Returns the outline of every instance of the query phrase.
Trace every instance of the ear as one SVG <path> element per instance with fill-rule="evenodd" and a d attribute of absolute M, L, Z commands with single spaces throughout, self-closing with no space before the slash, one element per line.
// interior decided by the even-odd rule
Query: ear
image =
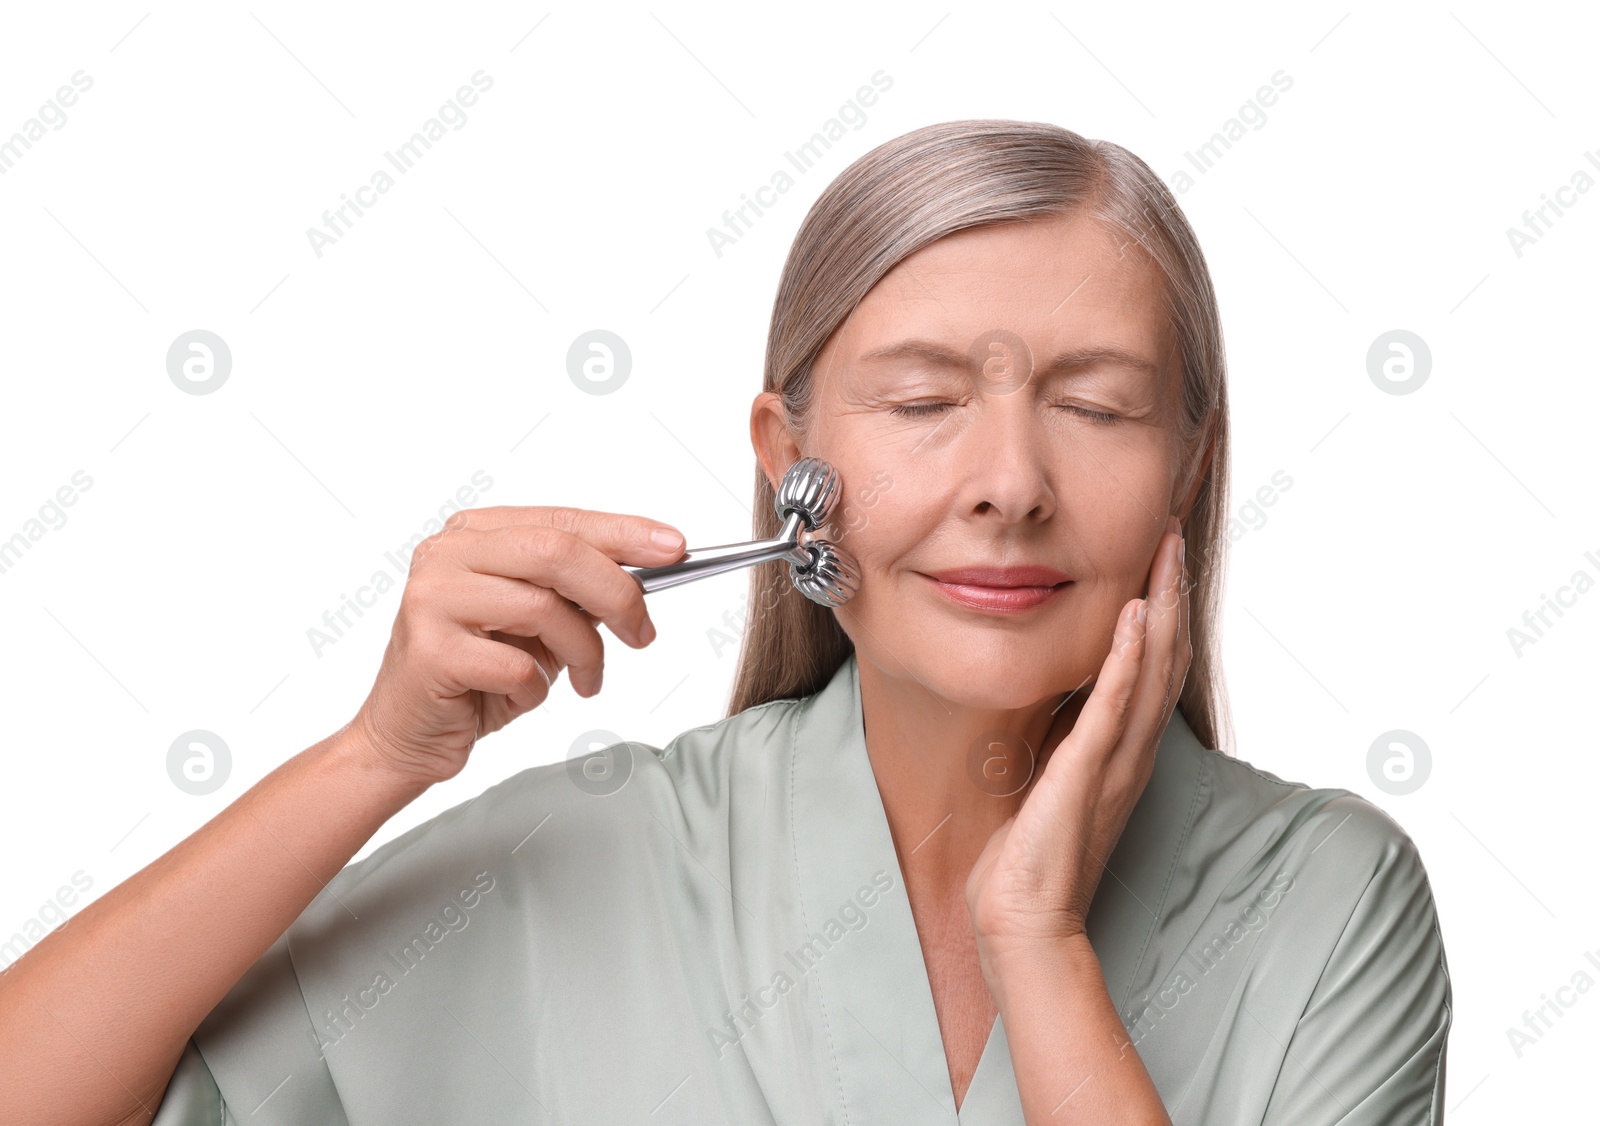
<path fill-rule="evenodd" d="M 1216 447 L 1217 431 L 1214 414 L 1207 424 L 1205 449 L 1194 471 L 1193 477 L 1176 513 L 1181 523 L 1187 525 L 1188 517 L 1212 462 Z"/>
<path fill-rule="evenodd" d="M 757 395 L 752 405 L 750 428 L 752 444 L 761 467 L 775 491 L 788 467 L 801 456 L 800 449 L 789 427 L 781 396 L 775 392 L 765 391 Z"/>

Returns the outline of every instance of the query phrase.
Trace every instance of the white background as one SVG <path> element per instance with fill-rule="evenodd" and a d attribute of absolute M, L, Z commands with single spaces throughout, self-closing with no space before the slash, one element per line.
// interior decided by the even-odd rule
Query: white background
<path fill-rule="evenodd" d="M 1582 995 L 1520 1059 L 1506 1033 L 1600 954 L 1594 867 L 1594 692 L 1600 594 L 1584 593 L 1520 656 L 1507 631 L 1581 571 L 1600 578 L 1594 487 L 1596 247 L 1600 190 L 1588 192 L 1519 258 L 1505 233 L 1600 154 L 1591 11 L 1535 5 L 970 8 L 615 6 L 429 8 L 268 4 L 14 6 L 0 24 L 0 138 L 16 130 L 80 69 L 94 84 L 0 179 L 4 400 L 0 540 L 18 532 L 81 469 L 94 484 L 0 579 L 7 740 L 0 806 L 0 938 L 24 926 L 78 872 L 97 897 L 177 843 L 271 769 L 348 721 L 372 684 L 400 586 L 318 657 L 306 632 L 368 578 L 481 468 L 494 479 L 479 504 L 561 504 L 646 514 L 678 525 L 694 546 L 748 538 L 753 457 L 747 431 L 780 264 L 811 200 L 858 155 L 914 127 L 955 118 L 1041 119 L 1131 148 L 1167 179 L 1280 69 L 1294 84 L 1180 200 L 1210 259 L 1229 343 L 1236 513 L 1280 469 L 1294 481 L 1234 544 L 1222 633 L 1240 756 L 1286 779 L 1361 792 L 1416 839 L 1435 889 L 1455 993 L 1447 1105 L 1452 1123 L 1496 1123 L 1593 1105 L 1588 1073 L 1600 1035 L 1600 989 Z M 599 727 L 654 745 L 723 716 L 737 653 L 708 636 L 743 608 L 743 573 L 651 595 L 660 640 L 641 653 L 610 641 L 605 692 L 581 702 L 563 680 L 547 705 L 479 745 L 465 771 L 396 816 L 360 854 L 524 767 L 565 758 L 578 734 Z M 494 79 L 467 116 L 319 259 L 306 235 L 479 69 Z M 705 234 L 881 69 L 894 83 L 848 135 L 719 258 Z M 233 756 L 227 784 L 207 797 L 184 794 L 167 778 L 167 747 L 192 728 L 217 732 Z M 593 396 L 567 377 L 568 345 L 595 327 L 623 336 L 635 363 L 620 391 Z M 217 393 L 184 394 L 165 371 L 169 344 L 198 327 L 227 341 L 234 367 Z M 1398 327 L 1427 341 L 1433 370 L 1416 393 L 1386 394 L 1366 374 L 1368 345 Z M 1431 774 L 1413 794 L 1389 795 L 1368 775 L 1368 747 L 1390 729 L 1414 731 L 1431 749 Z"/>

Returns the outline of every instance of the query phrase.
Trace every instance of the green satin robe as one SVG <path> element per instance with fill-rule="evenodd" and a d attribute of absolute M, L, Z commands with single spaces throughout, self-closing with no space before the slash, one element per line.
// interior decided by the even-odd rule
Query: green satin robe
<path fill-rule="evenodd" d="M 772 702 L 679 735 L 663 749 L 620 743 L 601 755 L 524 770 L 347 866 L 195 1031 L 157 1115 L 155 1126 L 393 1126 L 406 1123 L 871 1126 L 883 1124 L 1023 1126 L 1004 1022 L 996 1020 L 958 1115 L 917 932 L 866 748 L 855 657 L 817 695 Z M 1161 738 L 1153 775 L 1109 861 L 1086 921 L 1109 993 L 1175 1124 L 1388 1125 L 1441 1122 L 1452 992 L 1431 888 L 1413 842 L 1389 816 L 1348 790 L 1309 789 L 1203 747 L 1177 712 Z"/>

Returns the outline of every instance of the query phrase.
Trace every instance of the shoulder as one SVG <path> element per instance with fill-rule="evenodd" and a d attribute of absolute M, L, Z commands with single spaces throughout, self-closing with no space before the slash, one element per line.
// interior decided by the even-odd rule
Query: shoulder
<path fill-rule="evenodd" d="M 1228 891 L 1271 884 L 1242 926 L 1257 933 L 1253 958 L 1267 986 L 1250 1000 L 1252 1015 L 1270 1024 L 1289 1064 L 1281 1061 L 1265 1120 L 1304 1123 L 1332 1122 L 1332 1108 L 1361 1107 L 1345 1121 L 1440 1121 L 1445 1045 L 1452 1020 L 1452 988 L 1437 906 L 1421 853 L 1410 834 L 1388 813 L 1352 790 L 1306 786 L 1213 750 L 1200 750 L 1196 761 L 1205 799 L 1200 817 L 1212 856 L 1227 852 Z"/>
<path fill-rule="evenodd" d="M 1269 921 L 1263 928 L 1264 953 L 1285 981 L 1295 980 L 1293 994 L 1322 997 L 1333 991 L 1376 1014 L 1382 994 L 1409 998 L 1431 1027 L 1449 1022 L 1450 982 L 1437 904 L 1421 854 L 1411 835 L 1388 813 L 1358 794 L 1343 788 L 1320 788 L 1286 780 L 1245 760 L 1202 749 L 1199 764 L 1203 795 L 1196 859 L 1221 862 L 1231 888 L 1270 887 L 1259 900 Z"/>
<path fill-rule="evenodd" d="M 1308 869 L 1314 856 L 1321 863 L 1339 868 L 1346 877 L 1357 871 L 1366 877 L 1363 887 L 1384 872 L 1406 871 L 1426 885 L 1426 873 L 1415 841 L 1393 817 L 1367 799 L 1349 789 L 1311 786 L 1305 783 L 1287 780 L 1246 760 L 1209 749 L 1197 748 L 1198 770 L 1204 805 L 1199 820 L 1215 834 L 1239 834 L 1254 853 L 1272 852 L 1282 860 Z"/>
<path fill-rule="evenodd" d="M 791 746 L 796 735 L 795 719 L 811 698 L 784 698 L 757 705 L 728 717 L 683 732 L 668 743 L 659 754 L 663 780 L 670 783 L 680 801 L 693 796 L 720 806 L 738 791 L 770 776 L 770 769 Z"/>

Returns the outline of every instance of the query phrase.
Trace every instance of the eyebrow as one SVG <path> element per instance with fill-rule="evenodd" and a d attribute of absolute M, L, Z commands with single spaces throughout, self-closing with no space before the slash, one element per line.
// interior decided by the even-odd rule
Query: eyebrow
<path fill-rule="evenodd" d="M 1068 350 L 1058 355 L 1046 365 L 1035 369 L 1035 374 L 1042 377 L 1104 363 L 1112 363 L 1131 368 L 1155 378 L 1160 374 L 1156 364 L 1142 356 L 1114 346 L 1093 346 Z M 921 339 L 909 339 L 863 354 L 860 358 L 862 362 L 884 359 L 921 359 L 940 366 L 961 370 L 971 370 L 971 359 L 939 344 Z"/>

